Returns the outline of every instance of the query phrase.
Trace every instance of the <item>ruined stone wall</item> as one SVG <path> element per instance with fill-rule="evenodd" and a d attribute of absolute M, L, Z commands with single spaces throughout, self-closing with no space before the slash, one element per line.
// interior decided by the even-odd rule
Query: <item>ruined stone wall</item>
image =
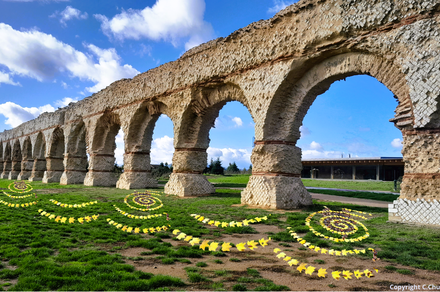
<path fill-rule="evenodd" d="M 227 101 L 238 100 L 247 107 L 255 123 L 256 146 L 252 155 L 254 172 L 242 198 L 243 203 L 265 207 L 289 209 L 311 204 L 311 199 L 300 180 L 301 156 L 300 149 L 295 147 L 303 117 L 316 96 L 326 91 L 333 81 L 357 74 L 367 74 L 373 76 L 392 90 L 399 102 L 393 122 L 404 134 L 403 153 L 406 167 L 401 197 L 408 199 L 439 197 L 435 191 L 440 184 L 440 171 L 436 154 L 438 134 L 425 134 L 440 129 L 439 99 L 440 95 L 440 25 L 440 0 L 371 0 L 304 0 L 285 9 L 270 19 L 253 23 L 224 38 L 217 39 L 190 50 L 177 60 L 140 74 L 132 79 L 119 80 L 97 93 L 54 113 L 45 114 L 14 129 L 0 133 L 5 161 L 2 175 L 10 172 L 6 152 L 17 138 L 22 144 L 26 137 L 42 131 L 46 139 L 46 157 L 56 160 L 59 156 L 49 157 L 54 132 L 59 126 L 65 133 L 64 172 L 60 178 L 63 183 L 80 183 L 85 179 L 86 185 L 103 185 L 108 180 L 122 188 L 140 188 L 155 184 L 149 173 L 151 135 L 158 115 L 167 114 L 174 123 L 175 169 L 164 191 L 182 196 L 207 194 L 215 189 L 201 174 L 202 166 L 206 164 L 206 149 L 209 145 L 209 131 L 220 109 Z M 109 173 L 114 159 L 109 142 L 120 127 L 125 133 L 125 157 L 127 169 L 117 184 Z M 85 148 L 91 156 L 89 171 L 85 170 Z M 52 177 L 59 178 L 59 165 Z M 137 129 L 143 129 L 141 135 L 136 134 Z"/>

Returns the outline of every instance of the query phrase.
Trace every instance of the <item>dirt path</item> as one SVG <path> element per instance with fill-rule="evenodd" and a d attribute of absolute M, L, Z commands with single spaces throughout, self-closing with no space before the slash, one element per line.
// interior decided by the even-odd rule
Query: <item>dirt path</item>
<path fill-rule="evenodd" d="M 321 200 L 326 201 L 337 202 L 353 204 L 357 205 L 373 207 L 385 208 L 389 208 L 388 207 L 389 202 L 380 201 L 374 200 L 364 199 L 349 197 L 330 195 L 314 193 L 310 193 L 313 199 Z"/>

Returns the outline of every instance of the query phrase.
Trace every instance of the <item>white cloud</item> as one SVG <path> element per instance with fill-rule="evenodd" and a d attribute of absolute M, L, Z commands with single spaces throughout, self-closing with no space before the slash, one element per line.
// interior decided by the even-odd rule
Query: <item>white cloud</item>
<path fill-rule="evenodd" d="M 28 108 L 26 107 L 22 107 L 19 105 L 12 102 L 7 102 L 0 105 L 0 114 L 4 115 L 6 118 L 5 124 L 9 125 L 12 127 L 16 127 L 21 124 L 25 122 L 35 118 L 39 115 L 44 112 L 52 112 L 56 109 L 50 105 L 46 105 L 39 107 L 32 107 Z"/>
<path fill-rule="evenodd" d="M 310 149 L 315 150 L 323 150 L 323 147 L 318 143 L 314 141 L 312 141 L 310 145 Z"/>
<path fill-rule="evenodd" d="M 106 49 L 101 49 L 91 44 L 85 45 L 92 54 L 85 54 L 64 43 L 59 41 L 51 35 L 34 30 L 26 31 L 18 31 L 6 24 L 0 22 L 0 38 L 2 41 L 0 48 L 0 64 L 5 66 L 9 69 L 11 74 L 29 77 L 41 81 L 51 79 L 57 74 L 64 72 L 68 73 L 73 77 L 94 82 L 94 86 L 87 88 L 88 92 L 96 92 L 107 86 L 112 82 L 124 78 L 130 78 L 140 73 L 130 65 L 120 65 L 121 61 L 114 48 Z M 98 63 L 94 62 L 97 57 Z"/>
<path fill-rule="evenodd" d="M 113 37 L 118 40 L 131 39 L 137 40 L 145 38 L 157 41 L 163 40 L 171 42 L 174 46 L 178 45 L 181 39 L 187 39 L 185 46 L 187 50 L 211 39 L 213 34 L 213 29 L 211 25 L 203 20 L 205 9 L 205 4 L 204 0 L 157 0 L 155 4 L 151 7 L 147 7 L 142 10 L 130 9 L 122 12 L 109 20 L 106 16 L 98 14 L 94 15 L 101 23 L 102 31 L 109 37 Z"/>
<path fill-rule="evenodd" d="M 241 118 L 237 117 L 233 117 L 231 120 L 236 124 L 235 127 L 239 127 L 243 125 L 243 120 L 242 122 Z"/>
<path fill-rule="evenodd" d="M 68 104 L 72 102 L 74 103 L 78 101 L 78 99 L 77 97 L 75 98 L 66 97 L 61 100 L 59 100 L 55 101 L 54 105 L 58 107 L 64 107 L 70 105 Z"/>
<path fill-rule="evenodd" d="M 280 0 L 275 0 L 273 1 L 274 5 L 268 9 L 268 13 L 274 14 L 279 12 L 281 10 L 294 3 L 298 2 L 298 0 L 293 0 L 288 1 Z"/>
<path fill-rule="evenodd" d="M 2 83 L 18 86 L 20 86 L 20 83 L 16 82 L 15 82 L 11 79 L 9 74 L 5 73 L 0 71 L 0 84 Z"/>
<path fill-rule="evenodd" d="M 164 137 L 154 139 L 152 143 L 151 152 L 150 150 L 151 156 L 150 154 L 151 160 L 151 164 L 158 164 L 167 162 L 168 164 L 172 164 L 172 159 L 174 151 L 173 138 L 171 138 L 165 135 Z"/>
<path fill-rule="evenodd" d="M 81 13 L 81 11 L 77 9 L 70 6 L 67 6 L 62 12 L 57 11 L 51 15 L 49 16 L 55 18 L 59 18 L 60 23 L 64 26 L 68 25 L 67 24 L 67 21 L 74 19 L 79 19 L 79 20 L 88 18 L 88 16 L 87 12 Z"/>
<path fill-rule="evenodd" d="M 248 168 L 251 163 L 250 157 L 251 155 L 251 149 L 244 149 L 222 148 L 216 148 L 210 147 L 207 149 L 208 157 L 208 164 L 211 160 L 211 159 L 215 160 L 218 158 L 220 158 L 223 167 L 227 167 L 231 163 L 236 162 L 240 169 L 245 167 Z"/>
<path fill-rule="evenodd" d="M 64 89 L 68 89 L 69 87 L 70 86 L 66 83 L 62 81 L 61 84 L 61 85 Z"/>
<path fill-rule="evenodd" d="M 302 153 L 302 159 L 306 160 L 307 159 L 319 159 L 324 158 L 322 159 L 329 158 L 341 158 L 341 154 L 343 153 L 336 151 L 328 151 L 310 150 L 303 150 Z"/>
<path fill-rule="evenodd" d="M 124 141 L 124 134 L 122 130 L 121 128 L 115 138 L 116 146 L 115 152 L 116 164 L 119 164 L 117 165 L 121 166 L 124 164 L 123 161 L 123 156 L 125 152 Z"/>
<path fill-rule="evenodd" d="M 403 141 L 399 138 L 395 138 L 397 139 L 393 139 L 391 143 L 392 147 L 397 148 L 402 148 L 402 143 Z"/>
<path fill-rule="evenodd" d="M 300 126 L 299 131 L 300 129 L 301 138 L 306 137 L 304 136 L 310 135 L 310 131 L 307 127 L 303 126 Z"/>

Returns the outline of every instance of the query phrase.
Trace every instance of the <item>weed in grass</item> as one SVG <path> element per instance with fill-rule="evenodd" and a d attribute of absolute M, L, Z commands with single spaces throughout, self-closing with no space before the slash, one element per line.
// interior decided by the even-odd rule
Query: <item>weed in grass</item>
<path fill-rule="evenodd" d="M 250 283 L 254 282 L 254 280 L 248 277 L 239 277 L 237 280 L 237 282 L 242 283 Z"/>
<path fill-rule="evenodd" d="M 303 247 L 299 247 L 298 250 L 307 250 L 307 248 Z"/>
<path fill-rule="evenodd" d="M 325 264 L 325 261 L 320 259 L 316 259 L 315 261 L 314 259 L 314 263 L 319 264 Z"/>
<path fill-rule="evenodd" d="M 214 274 L 217 276 L 225 276 L 229 273 L 228 272 L 227 270 L 218 270 L 214 271 Z"/>
<path fill-rule="evenodd" d="M 283 285 L 277 285 L 271 282 L 271 283 L 264 285 L 266 286 L 261 286 L 254 289 L 254 291 L 287 291 L 292 290 L 288 287 Z"/>
<path fill-rule="evenodd" d="M 177 259 L 178 261 L 182 263 L 191 264 L 191 261 L 187 259 L 183 258 L 181 259 Z"/>
<path fill-rule="evenodd" d="M 260 273 L 255 269 L 247 268 L 247 272 L 249 276 L 256 277 L 260 277 Z"/>
<path fill-rule="evenodd" d="M 233 284 L 232 291 L 247 291 L 247 287 L 245 285 L 241 284 L 235 284 L 234 286 Z"/>
<path fill-rule="evenodd" d="M 233 262 L 241 262 L 241 260 L 237 258 L 230 258 L 229 260 Z"/>
<path fill-rule="evenodd" d="M 199 262 L 195 265 L 198 267 L 206 267 L 209 265 L 207 263 L 203 262 Z"/>
<path fill-rule="evenodd" d="M 223 283 L 217 282 L 215 284 L 214 282 L 211 286 L 211 288 L 217 291 L 221 291 L 225 289 L 222 288 L 224 287 Z"/>
<path fill-rule="evenodd" d="M 196 283 L 199 282 L 207 282 L 211 281 L 211 280 L 200 274 L 195 272 L 188 272 L 187 274 L 190 282 Z"/>
<path fill-rule="evenodd" d="M 154 254 L 153 252 L 149 251 L 144 251 L 139 254 L 145 256 L 146 256 Z"/>
<path fill-rule="evenodd" d="M 218 259 L 214 260 L 214 263 L 219 264 L 223 264 L 223 261 L 222 261 Z"/>
<path fill-rule="evenodd" d="M 396 271 L 401 274 L 406 275 L 410 275 L 414 274 L 414 272 L 410 270 L 404 269 L 397 269 Z"/>
<path fill-rule="evenodd" d="M 223 252 L 219 251 L 215 251 L 210 254 L 217 257 L 226 257 L 226 254 Z"/>
<path fill-rule="evenodd" d="M 177 260 L 173 258 L 164 258 L 163 260 L 162 258 L 162 263 L 165 264 L 175 264 L 173 263 Z"/>
<path fill-rule="evenodd" d="M 278 244 L 281 246 L 286 247 L 291 247 L 291 245 L 283 242 L 282 242 Z"/>
<path fill-rule="evenodd" d="M 331 284 L 328 285 L 328 287 L 333 288 L 337 287 L 337 286 L 331 283 Z"/>
<path fill-rule="evenodd" d="M 185 267 L 184 269 L 187 273 L 192 272 L 199 272 L 200 270 L 199 268 L 193 267 Z"/>
<path fill-rule="evenodd" d="M 392 271 L 396 271 L 397 269 L 397 267 L 389 265 L 384 267 L 386 268 L 385 269 Z"/>

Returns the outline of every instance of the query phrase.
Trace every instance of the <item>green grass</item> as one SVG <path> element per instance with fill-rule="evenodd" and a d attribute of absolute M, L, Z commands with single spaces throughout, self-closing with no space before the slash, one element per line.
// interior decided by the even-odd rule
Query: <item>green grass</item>
<path fill-rule="evenodd" d="M 128 208 L 123 201 L 124 197 L 134 191 L 100 187 L 86 187 L 79 185 L 61 186 L 57 184 L 44 184 L 36 182 L 32 184 L 38 196 L 38 205 L 25 208 L 10 208 L 0 203 L 0 281 L 5 282 L 16 279 L 8 289 L 12 291 L 25 290 L 160 290 L 185 290 L 185 285 L 193 283 L 205 283 L 210 290 L 216 287 L 206 276 L 207 271 L 198 267 L 209 262 L 224 263 L 214 257 L 226 257 L 228 253 L 204 251 L 197 246 L 186 245 L 174 246 L 165 240 L 175 237 L 170 230 L 148 235 L 123 232 L 108 224 L 106 219 L 110 218 L 121 224 L 135 227 L 171 225 L 189 235 L 220 241 L 223 234 L 240 234 L 244 236 L 258 233 L 254 227 L 212 228 L 193 219 L 188 214 L 200 214 L 213 220 L 236 221 L 269 215 L 271 211 L 230 206 L 240 203 L 240 191 L 223 189 L 210 196 L 196 198 L 178 199 L 172 196 L 160 196 L 165 206 L 151 214 L 169 213 L 171 220 L 167 221 L 165 216 L 147 220 L 132 219 L 115 211 L 114 205 L 131 214 L 140 215 L 145 213 Z M 440 235 L 435 228 L 392 224 L 387 223 L 387 209 L 358 206 L 341 203 L 315 201 L 315 205 L 299 212 L 275 213 L 262 223 L 285 229 L 288 225 L 310 242 L 321 247 L 343 249 L 372 247 L 378 249 L 381 260 L 421 269 L 440 271 Z M 373 213 L 374 219 L 362 221 L 369 228 L 370 237 L 362 242 L 338 244 L 317 237 L 310 233 L 304 221 L 309 214 L 323 209 L 323 204 L 334 210 L 348 208 Z M 129 248 L 144 248 L 143 252 L 129 258 L 134 261 L 147 261 L 154 258 L 164 264 L 189 263 L 195 258 L 203 260 L 194 267 L 186 267 L 188 278 L 180 279 L 137 271 L 118 253 Z M 76 218 L 100 213 L 98 220 L 81 224 L 58 223 L 39 215 L 38 208 L 62 216 Z M 248 268 L 246 278 L 251 279 L 256 290 L 285 290 L 286 286 L 279 286 L 260 277 L 257 270 Z M 271 236 L 277 246 L 290 247 L 296 250 L 297 244 L 287 231 L 261 234 L 262 238 Z M 96 200 L 100 203 L 82 208 L 62 208 L 51 203 L 49 199 L 70 203 L 80 203 Z M 0 198 L 5 201 L 30 202 L 36 198 L 13 199 L 0 194 Z M 0 188 L 6 189 L 12 181 L 0 180 Z M 411 273 L 411 269 L 395 269 L 400 273 Z M 229 261 L 240 262 L 239 258 L 229 257 Z M 372 255 L 355 255 L 366 258 Z M 17 266 L 16 270 L 8 267 Z M 316 227 L 318 231 L 326 232 Z"/>
<path fill-rule="evenodd" d="M 328 190 L 309 189 L 308 191 L 311 193 L 318 193 L 331 195 L 349 197 L 359 198 L 364 199 L 368 199 L 381 201 L 392 202 L 398 198 L 398 196 L 393 194 L 383 193 L 361 192 L 355 192 Z"/>

